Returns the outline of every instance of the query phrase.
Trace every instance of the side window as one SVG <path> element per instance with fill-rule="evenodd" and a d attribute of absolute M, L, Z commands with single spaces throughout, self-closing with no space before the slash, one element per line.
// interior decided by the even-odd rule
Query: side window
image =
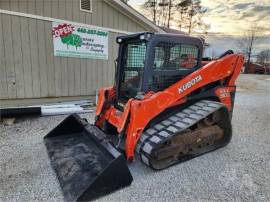
<path fill-rule="evenodd" d="M 195 67 L 197 65 L 198 59 L 197 61 L 198 55 L 198 49 L 195 45 L 177 44 L 170 48 L 170 52 L 169 67 L 174 67 L 174 69 L 179 69 L 183 68 L 188 69 Z"/>
<path fill-rule="evenodd" d="M 180 56 L 180 67 L 183 68 L 192 68 L 196 66 L 198 62 L 198 56 L 199 52 L 197 47 L 194 45 L 187 45 L 183 44 L 181 45 Z"/>
<path fill-rule="evenodd" d="M 172 48 L 171 46 L 170 53 L 170 60 L 174 60 L 179 59 L 181 50 L 181 46 L 182 45 L 178 44 L 174 46 Z"/>
<path fill-rule="evenodd" d="M 164 49 L 162 47 L 156 46 L 155 49 L 155 54 L 154 63 L 154 67 L 152 68 L 157 69 L 161 69 L 164 63 Z"/>
<path fill-rule="evenodd" d="M 156 70 L 175 70 L 186 69 L 190 69 L 196 66 L 198 61 L 198 52 L 199 54 L 198 48 L 194 45 L 181 44 L 173 43 L 166 43 L 162 42 L 155 47 L 155 53 L 154 64 L 153 69 Z"/>
<path fill-rule="evenodd" d="M 181 44 L 174 44 L 174 45 L 170 47 L 169 52 L 169 62 L 167 66 L 168 66 L 168 69 L 178 70 L 181 66 L 180 67 L 181 53 Z"/>
<path fill-rule="evenodd" d="M 152 77 L 148 80 L 149 88 L 153 91 L 157 91 L 162 90 L 167 88 L 184 77 L 188 73 L 193 72 L 192 68 L 196 67 L 198 63 L 199 51 L 198 46 L 178 43 L 161 42 L 155 47 L 155 51 L 154 61 L 152 69 L 153 69 L 153 73 Z"/>

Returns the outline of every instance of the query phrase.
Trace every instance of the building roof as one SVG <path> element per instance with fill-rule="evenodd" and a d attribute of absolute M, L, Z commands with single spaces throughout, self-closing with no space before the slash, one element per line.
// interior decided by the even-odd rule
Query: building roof
<path fill-rule="evenodd" d="M 184 32 L 179 30 L 174 29 L 161 26 L 158 27 L 160 28 L 166 32 L 167 33 L 179 34 L 183 35 L 187 35 L 188 34 Z"/>
<path fill-rule="evenodd" d="M 152 29 L 156 32 L 166 33 L 165 32 L 167 31 L 165 31 L 161 28 L 148 19 L 137 11 L 127 4 L 123 2 L 120 0 L 103 0 L 111 6 L 115 8 L 121 12 L 125 15 L 136 21 L 139 20 L 140 23 L 144 25 L 151 28 Z"/>

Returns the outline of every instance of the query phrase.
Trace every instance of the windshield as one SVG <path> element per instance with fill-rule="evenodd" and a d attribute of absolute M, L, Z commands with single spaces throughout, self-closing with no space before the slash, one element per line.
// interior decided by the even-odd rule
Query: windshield
<path fill-rule="evenodd" d="M 128 99 L 136 96 L 139 90 L 139 86 L 142 76 L 144 69 L 144 64 L 146 52 L 146 43 L 142 41 L 136 41 L 132 42 L 128 42 L 124 44 L 123 51 L 123 57 L 121 66 L 120 81 L 120 98 Z"/>

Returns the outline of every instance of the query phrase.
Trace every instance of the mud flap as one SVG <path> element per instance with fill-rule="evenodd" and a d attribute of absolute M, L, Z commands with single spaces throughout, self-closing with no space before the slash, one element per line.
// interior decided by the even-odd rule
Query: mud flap
<path fill-rule="evenodd" d="M 105 134 L 100 129 L 93 125 L 89 124 L 78 116 L 74 114 L 68 117 L 47 135 L 44 137 L 44 141 L 47 148 L 48 155 L 51 161 L 51 164 L 55 171 L 61 186 L 64 196 L 67 201 L 88 201 L 107 194 L 123 187 L 130 185 L 133 179 L 126 163 L 124 156 L 114 148 L 112 144 L 105 140 Z"/>

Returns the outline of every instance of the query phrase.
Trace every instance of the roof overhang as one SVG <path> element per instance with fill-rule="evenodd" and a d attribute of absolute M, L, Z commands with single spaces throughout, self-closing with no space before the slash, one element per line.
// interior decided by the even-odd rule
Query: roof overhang
<path fill-rule="evenodd" d="M 165 33 L 165 31 L 156 25 L 134 9 L 125 3 L 120 0 L 103 0 L 107 3 L 114 8 L 118 10 L 122 13 L 128 17 L 132 20 L 138 23 L 137 19 L 138 21 L 139 19 L 139 24 L 142 24 L 144 28 L 145 27 L 149 27 L 154 30 L 152 31 L 163 33 Z M 151 30 L 146 30 L 149 31 Z"/>

